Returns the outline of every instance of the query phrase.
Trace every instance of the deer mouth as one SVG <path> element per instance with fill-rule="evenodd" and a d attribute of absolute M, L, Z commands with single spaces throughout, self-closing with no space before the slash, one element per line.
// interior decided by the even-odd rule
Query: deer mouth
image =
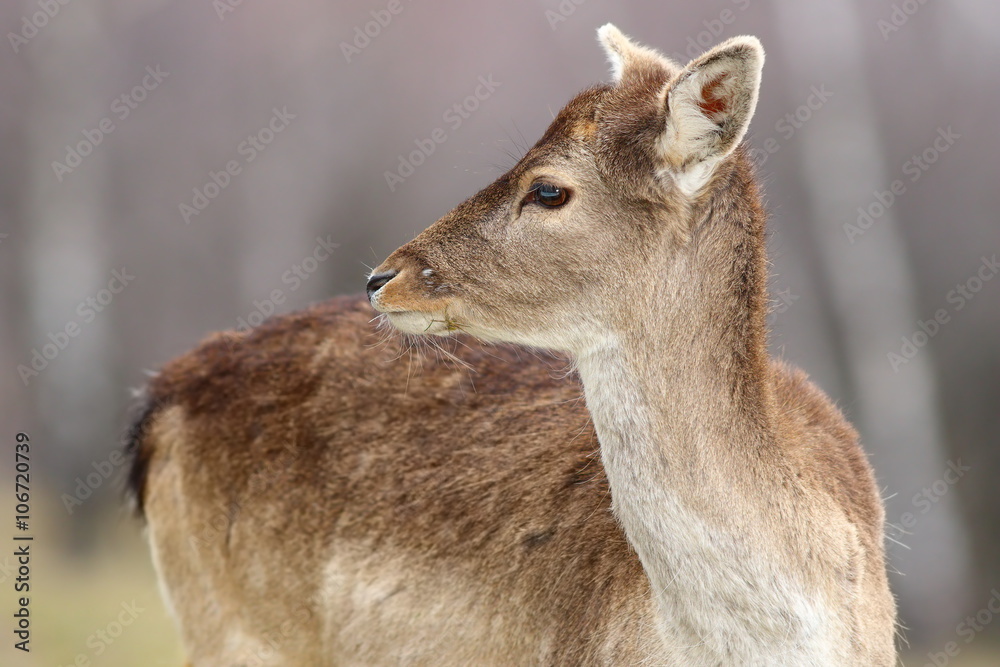
<path fill-rule="evenodd" d="M 368 278 L 367 293 L 370 305 L 382 315 L 383 321 L 387 321 L 403 333 L 419 335 L 428 334 L 446 336 L 462 328 L 453 315 L 456 304 L 451 295 L 434 294 L 442 289 L 433 282 L 434 277 L 432 269 L 426 268 L 418 274 L 412 270 L 390 270 L 376 271 Z"/>
<path fill-rule="evenodd" d="M 382 311 L 381 317 L 402 333 L 417 335 L 429 335 L 448 336 L 460 330 L 459 324 L 443 312 L 403 311 Z"/>

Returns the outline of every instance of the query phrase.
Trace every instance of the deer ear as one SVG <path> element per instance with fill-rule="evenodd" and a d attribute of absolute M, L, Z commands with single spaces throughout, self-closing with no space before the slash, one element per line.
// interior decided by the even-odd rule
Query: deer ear
<path fill-rule="evenodd" d="M 651 69 L 666 71 L 669 76 L 674 76 L 681 69 L 678 65 L 655 50 L 637 44 L 619 30 L 615 25 L 608 23 L 598 29 L 598 38 L 612 67 L 612 76 L 614 84 L 619 84 L 629 78 L 647 73 Z"/>
<path fill-rule="evenodd" d="M 665 90 L 666 127 L 659 143 L 662 155 L 679 188 L 692 195 L 708 182 L 716 165 L 733 151 L 745 135 L 756 106 L 764 56 L 763 49 L 757 37 L 745 36 L 730 39 L 691 62 Z"/>

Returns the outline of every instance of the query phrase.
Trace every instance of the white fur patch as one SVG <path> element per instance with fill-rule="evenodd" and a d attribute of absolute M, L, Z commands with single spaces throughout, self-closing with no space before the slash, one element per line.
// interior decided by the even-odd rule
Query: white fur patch
<path fill-rule="evenodd" d="M 710 181 L 719 160 L 706 160 L 692 165 L 688 168 L 680 171 L 667 170 L 661 171 L 661 176 L 665 174 L 672 178 L 677 188 L 683 193 L 688 196 L 693 196 L 698 192 Z"/>
<path fill-rule="evenodd" d="M 772 553 L 764 554 L 754 538 L 722 531 L 709 513 L 665 483 L 664 445 L 656 436 L 671 438 L 670 433 L 654 428 L 655 407 L 648 404 L 646 387 L 614 347 L 578 358 L 588 406 L 600 439 L 602 459 L 610 484 L 614 509 L 648 576 L 661 613 L 661 630 L 665 643 L 683 656 L 680 665 L 843 665 L 850 645 L 828 601 L 796 579 L 795 569 Z M 718 443 L 703 443 L 693 449 L 706 452 Z"/>
<path fill-rule="evenodd" d="M 324 621 L 323 634 L 330 641 L 326 651 L 341 665 L 466 665 L 515 664 L 515 656 L 523 655 L 524 643 L 538 643 L 539 637 L 532 637 L 515 608 L 485 607 L 475 581 L 467 579 L 443 563 L 439 572 L 422 566 L 413 554 L 385 552 L 340 542 L 325 566 L 319 596 Z"/>

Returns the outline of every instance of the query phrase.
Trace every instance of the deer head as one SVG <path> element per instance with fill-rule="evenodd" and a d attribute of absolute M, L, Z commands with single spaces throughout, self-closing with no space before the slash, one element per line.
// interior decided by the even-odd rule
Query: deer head
<path fill-rule="evenodd" d="M 612 65 L 613 82 L 583 91 L 560 112 L 543 136 L 512 169 L 390 255 L 370 276 L 367 290 L 372 306 L 404 333 L 446 335 L 458 329 L 487 340 L 512 342 L 581 354 L 602 344 L 619 327 L 630 327 L 636 311 L 670 296 L 670 281 L 682 279 L 678 259 L 717 198 L 725 196 L 731 180 L 723 177 L 748 160 L 738 148 L 755 108 L 764 53 L 756 37 L 732 38 L 682 68 L 653 50 L 635 44 L 610 23 L 597 32 Z"/>

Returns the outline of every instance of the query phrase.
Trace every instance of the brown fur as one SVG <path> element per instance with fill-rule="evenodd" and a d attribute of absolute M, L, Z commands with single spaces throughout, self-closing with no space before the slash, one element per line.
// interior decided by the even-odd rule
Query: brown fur
<path fill-rule="evenodd" d="M 485 591 L 506 590 L 503 602 L 483 598 L 483 606 L 508 608 L 526 632 L 551 636 L 550 651 L 533 661 L 546 664 L 621 664 L 653 643 L 648 581 L 610 512 L 610 497 L 594 433 L 574 377 L 563 377 L 567 362 L 463 338 L 452 354 L 475 371 L 428 351 L 401 354 L 396 344 L 380 344 L 366 300 L 344 296 L 307 311 L 273 319 L 249 335 L 219 334 L 164 368 L 148 387 L 151 404 L 160 407 L 146 419 L 139 469 L 148 466 L 149 486 L 135 486 L 160 545 L 159 568 L 196 666 L 201 653 L 208 655 L 234 618 L 266 635 L 305 605 L 307 620 L 295 628 L 301 657 L 286 664 L 350 664 L 352 646 L 321 631 L 320 574 L 330 550 L 347 541 L 373 559 L 388 548 L 410 554 L 415 570 L 430 567 L 437 575 Z M 857 525 L 870 527 L 864 542 L 878 550 L 881 538 L 870 473 L 851 426 L 802 373 L 778 364 L 773 371 L 784 428 L 799 446 L 790 454 L 845 507 L 851 508 Z M 613 633 L 621 637 L 610 651 L 603 645 Z M 402 413 L 422 415 L 419 422 L 398 419 Z M 263 537 L 271 546 L 263 551 L 253 546 Z M 610 622 L 619 615 L 629 620 L 624 627 Z"/>
<path fill-rule="evenodd" d="M 137 488 L 161 551 L 157 562 L 196 665 L 207 664 L 232 617 L 262 635 L 306 604 L 310 619 L 294 630 L 304 638 L 291 664 L 350 664 L 354 638 L 338 637 L 337 628 L 321 633 L 320 575 L 331 550 L 348 543 L 366 559 L 398 551 L 413 561 L 414 579 L 422 569 L 476 592 L 482 605 L 521 629 L 525 649 L 543 635 L 550 637 L 550 650 L 538 658 L 549 664 L 601 663 L 600 640 L 615 632 L 609 657 L 632 655 L 649 629 L 648 583 L 609 511 L 610 498 L 578 382 L 564 376 L 565 362 L 463 339 L 453 354 L 476 371 L 426 353 L 399 359 L 396 345 L 380 345 L 366 301 L 343 297 L 311 310 L 271 320 L 248 336 L 220 335 L 167 366 L 149 386 L 149 396 L 163 406 L 147 422 L 143 451 L 149 468 L 147 488 Z M 608 623 L 625 603 L 631 631 Z M 448 604 L 451 592 L 443 590 L 439 600 L 420 597 L 420 605 Z M 399 420 L 403 412 L 422 415 L 420 420 Z M 405 582 L 393 595 L 412 595 Z M 579 642 L 581 634 L 594 638 L 593 644 Z M 494 652 L 495 664 L 503 664 L 504 654 Z M 262 538 L 273 548 L 256 548 Z"/>
<path fill-rule="evenodd" d="M 147 406 L 133 431 L 132 491 L 147 515 L 154 558 L 194 666 L 248 663 L 271 646 L 265 664 L 710 664 L 676 639 L 685 634 L 719 642 L 714 661 L 732 665 L 758 637 L 713 637 L 691 605 L 705 603 L 736 623 L 757 621 L 755 600 L 697 586 L 712 586 L 711 551 L 693 544 L 684 562 L 657 550 L 606 472 L 628 470 L 627 453 L 596 437 L 595 423 L 615 426 L 600 387 L 587 386 L 588 411 L 569 357 L 542 357 L 508 345 L 488 346 L 462 334 L 448 345 L 455 359 L 397 353 L 394 343 L 379 345 L 370 307 L 358 298 L 339 298 L 314 309 L 270 320 L 249 334 L 220 333 L 165 368 L 148 386 Z M 397 271 L 372 301 L 398 324 L 417 313 L 431 334 L 465 330 L 480 338 L 544 345 L 584 359 L 593 334 L 608 329 L 622 340 L 627 369 L 638 369 L 637 392 L 664 408 L 653 425 L 664 441 L 656 459 L 640 466 L 714 532 L 723 554 L 740 566 L 749 558 L 781 571 L 775 588 L 802 586 L 831 605 L 846 644 L 832 650 L 842 664 L 892 664 L 895 609 L 885 579 L 881 500 L 855 431 L 803 374 L 766 356 L 765 216 L 747 154 L 739 147 L 715 169 L 710 184 L 694 197 L 683 196 L 657 175 L 664 159 L 650 149 L 669 117 L 669 91 L 688 75 L 645 51 L 635 51 L 619 83 L 587 90 L 572 101 L 516 167 L 398 250 L 377 271 Z M 572 206 L 551 211 L 516 208 L 539 173 L 573 188 Z M 731 91 L 724 107 L 714 78 L 708 96 L 715 111 L 748 104 Z M 771 617 L 777 637 L 800 620 L 792 608 Z M 670 590 L 653 591 L 658 568 L 675 568 Z M 743 129 L 724 124 L 720 136 L 738 139 Z"/>

